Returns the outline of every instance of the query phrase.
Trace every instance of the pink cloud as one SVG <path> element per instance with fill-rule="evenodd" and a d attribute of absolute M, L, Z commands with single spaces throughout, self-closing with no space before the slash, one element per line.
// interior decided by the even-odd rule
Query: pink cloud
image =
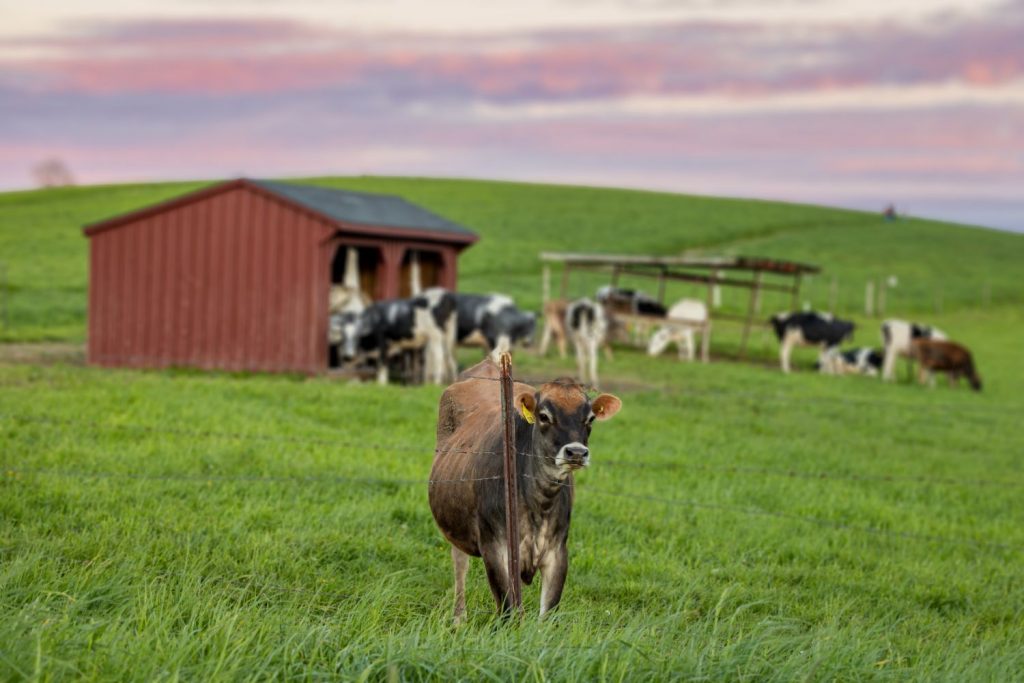
<path fill-rule="evenodd" d="M 379 93 L 394 99 L 514 100 L 518 101 L 639 95 L 723 93 L 750 96 L 779 92 L 822 91 L 877 84 L 922 84 L 957 80 L 980 86 L 1009 83 L 1024 76 L 1023 18 L 1012 15 L 956 24 L 945 30 L 917 29 L 900 25 L 823 25 L 810 34 L 805 27 L 789 29 L 747 25 L 702 23 L 640 29 L 531 33 L 488 42 L 477 37 L 451 35 L 446 42 L 433 37 L 350 34 L 286 22 L 231 20 L 212 22 L 141 23 L 103 27 L 57 42 L 48 39 L 40 44 L 55 53 L 50 58 L 2 63 L 2 70 L 29 75 L 50 89 L 102 94 L 141 92 L 221 94 L 343 88 Z"/>

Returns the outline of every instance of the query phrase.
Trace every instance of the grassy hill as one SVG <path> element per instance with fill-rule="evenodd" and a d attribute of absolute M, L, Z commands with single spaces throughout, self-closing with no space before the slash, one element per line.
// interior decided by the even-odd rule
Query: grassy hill
<path fill-rule="evenodd" d="M 530 307 L 540 302 L 539 251 L 549 249 L 673 253 L 689 248 L 807 260 L 826 268 L 804 296 L 821 307 L 834 275 L 840 280 L 840 313 L 861 308 L 864 280 L 897 274 L 889 311 L 926 316 L 972 346 L 985 384 L 983 393 L 819 375 L 807 370 L 814 353 L 802 352 L 802 370 L 785 377 L 772 365 L 736 363 L 687 364 L 623 349 L 600 367 L 605 388 L 623 398 L 623 412 L 594 428 L 592 466 L 577 477 L 568 580 L 560 611 L 539 623 L 537 584 L 524 590 L 528 613 L 521 625 L 496 624 L 482 566 L 474 560 L 467 584 L 469 622 L 453 629 L 450 554 L 430 515 L 426 496 L 440 388 L 357 385 L 320 378 L 171 371 L 139 372 L 0 360 L 0 680 L 739 680 L 1009 681 L 1024 672 L 1024 600 L 1019 569 L 1024 555 L 1024 439 L 1021 435 L 1024 311 L 1019 276 L 1024 237 L 923 221 L 883 222 L 875 215 L 803 206 L 622 191 L 458 181 L 362 178 L 315 181 L 362 190 L 396 192 L 478 230 L 484 238 L 460 261 L 463 289 L 509 291 Z M 198 183 L 73 189 L 0 195 L 0 254 L 13 286 L 7 340 L 83 339 L 86 265 L 81 225 L 198 187 Z M 518 353 L 518 376 L 547 379 L 573 372 L 573 361 Z M 777 344 L 758 331 L 754 349 L 769 358 Z M 877 342 L 877 321 L 861 319 L 865 343 Z M 736 332 L 716 326 L 715 349 Z M 992 305 L 976 305 L 989 282 Z M 579 278 L 576 295 L 595 284 Z M 464 365 L 480 354 L 462 350 Z"/>
<path fill-rule="evenodd" d="M 460 261 L 460 288 L 469 291 L 501 290 L 513 295 L 527 308 L 540 306 L 540 265 L 537 256 L 543 249 L 632 253 L 677 254 L 687 250 L 718 254 L 735 253 L 805 261 L 822 266 L 825 273 L 806 284 L 805 297 L 816 308 L 826 308 L 833 276 L 838 279 L 838 313 L 862 309 L 865 281 L 895 275 L 900 284 L 888 293 L 888 311 L 910 314 L 1024 302 L 1024 288 L 1019 287 L 1019 264 L 1024 261 L 1024 236 L 919 220 L 886 223 L 876 214 L 763 201 L 723 199 L 635 191 L 474 181 L 367 177 L 361 178 L 308 179 L 303 182 L 367 191 L 396 193 L 478 231 L 482 238 Z M 163 184 L 84 187 L 0 194 L 0 261 L 6 269 L 8 316 L 0 340 L 80 340 L 84 338 L 87 277 L 87 245 L 80 226 L 198 188 L 202 183 Z M 589 294 L 598 279 L 575 277 L 573 295 Z M 727 292 L 726 305 L 741 306 L 745 293 Z M 788 306 L 788 300 L 765 300 L 765 312 Z M 686 287 L 675 287 L 670 296 L 686 293 Z M 635 281 L 634 285 L 650 287 L 651 282 Z"/>

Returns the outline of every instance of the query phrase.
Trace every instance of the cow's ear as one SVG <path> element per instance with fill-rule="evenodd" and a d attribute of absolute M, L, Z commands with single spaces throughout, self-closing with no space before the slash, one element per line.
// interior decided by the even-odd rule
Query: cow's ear
<path fill-rule="evenodd" d="M 591 402 L 591 406 L 597 420 L 606 420 L 611 418 L 621 410 L 622 402 L 618 397 L 608 394 L 601 394 Z"/>
<path fill-rule="evenodd" d="M 533 393 L 528 391 L 524 391 L 517 396 L 515 400 L 515 405 L 522 416 L 528 423 L 533 424 L 535 420 L 534 413 L 536 409 L 536 399 Z"/>

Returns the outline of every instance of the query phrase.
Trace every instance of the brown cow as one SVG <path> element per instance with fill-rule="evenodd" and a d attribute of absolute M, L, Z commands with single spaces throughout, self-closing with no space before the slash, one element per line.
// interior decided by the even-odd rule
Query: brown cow
<path fill-rule="evenodd" d="M 500 392 L 498 368 L 489 358 L 463 373 L 463 379 L 449 386 L 440 399 L 437 433 L 437 449 L 430 477 L 429 502 L 438 527 L 451 544 L 455 579 L 455 622 L 461 621 L 465 611 L 465 579 L 470 556 L 482 557 L 499 614 L 509 612 Z M 591 400 L 573 379 L 563 378 L 542 385 L 539 390 L 518 382 L 514 385 L 519 501 L 520 568 L 522 580 L 528 585 L 539 570 L 542 578 L 540 614 L 548 612 L 559 604 L 568 568 L 567 542 L 573 497 L 573 472 L 589 464 L 588 440 L 593 420 L 608 420 L 620 410 L 621 400 L 605 393 Z"/>
<path fill-rule="evenodd" d="M 976 371 L 970 351 L 962 345 L 950 341 L 922 338 L 913 340 L 911 347 L 911 356 L 919 362 L 919 380 L 922 385 L 931 381 L 935 371 L 948 373 L 952 385 L 962 376 L 966 377 L 973 390 L 980 391 L 982 387 L 982 383 Z"/>

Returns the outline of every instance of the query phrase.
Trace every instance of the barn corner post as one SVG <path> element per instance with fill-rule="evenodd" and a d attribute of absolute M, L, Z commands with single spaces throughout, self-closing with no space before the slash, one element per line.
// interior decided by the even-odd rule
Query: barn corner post
<path fill-rule="evenodd" d="M 522 614 L 522 600 L 519 553 L 517 457 L 515 433 L 513 384 L 512 375 L 512 360 L 510 352 L 503 352 L 500 357 L 500 390 L 503 426 L 503 444 L 506 505 L 506 527 L 508 571 L 509 584 L 508 593 L 509 606 L 517 617 Z"/>

